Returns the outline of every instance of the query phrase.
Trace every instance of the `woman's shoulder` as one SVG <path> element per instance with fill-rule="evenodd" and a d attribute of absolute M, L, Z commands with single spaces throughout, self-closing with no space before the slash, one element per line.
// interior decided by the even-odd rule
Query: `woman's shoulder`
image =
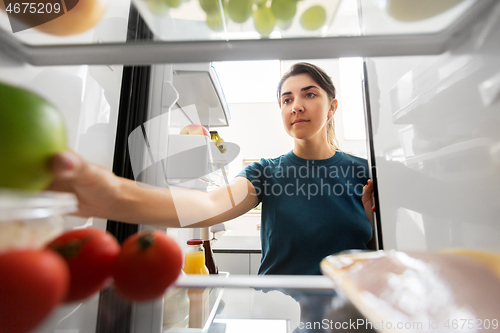
<path fill-rule="evenodd" d="M 368 161 L 366 158 L 358 156 L 346 152 L 340 151 L 338 151 L 336 152 L 342 154 L 342 159 L 344 162 L 345 163 L 354 164 L 368 167 Z"/>
<path fill-rule="evenodd" d="M 270 158 L 261 158 L 260 163 L 259 161 L 260 164 L 265 166 L 270 165 L 268 166 L 280 165 L 287 161 L 290 153 L 287 153 L 276 157 Z"/>
<path fill-rule="evenodd" d="M 273 158 L 260 158 L 260 160 L 256 160 L 252 163 L 246 166 L 244 170 L 260 170 L 275 166 L 280 164 L 281 160 L 285 155 L 281 155 L 281 156 Z"/>

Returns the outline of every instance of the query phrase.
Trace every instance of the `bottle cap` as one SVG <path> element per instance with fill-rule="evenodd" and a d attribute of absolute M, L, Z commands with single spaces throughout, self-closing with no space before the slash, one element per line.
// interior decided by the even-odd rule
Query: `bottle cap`
<path fill-rule="evenodd" d="M 187 241 L 187 245 L 199 245 L 203 244 L 203 240 L 201 239 L 191 239 Z"/>

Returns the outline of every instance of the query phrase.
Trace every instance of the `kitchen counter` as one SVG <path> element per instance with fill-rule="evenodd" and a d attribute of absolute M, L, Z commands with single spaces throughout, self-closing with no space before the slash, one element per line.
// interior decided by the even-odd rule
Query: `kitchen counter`
<path fill-rule="evenodd" d="M 222 236 L 212 243 L 212 249 L 214 253 L 261 253 L 261 244 L 259 236 L 231 236 L 226 233 Z"/>

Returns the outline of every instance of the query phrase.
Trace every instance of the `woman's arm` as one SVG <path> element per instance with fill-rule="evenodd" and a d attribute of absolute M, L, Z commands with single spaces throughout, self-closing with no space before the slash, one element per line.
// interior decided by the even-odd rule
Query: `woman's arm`
<path fill-rule="evenodd" d="M 154 225 L 168 227 L 205 227 L 217 224 L 234 218 L 245 213 L 256 205 L 258 201 L 254 187 L 246 178 L 238 177 L 227 185 L 210 192 L 203 192 L 195 190 L 171 188 L 147 188 L 151 186 L 140 186 L 134 181 L 118 177 L 104 167 L 88 162 L 72 151 L 56 155 L 51 162 L 51 169 L 56 178 L 48 190 L 71 192 L 77 196 L 78 202 L 78 210 L 75 215 L 86 217 L 94 216 L 123 222 Z"/>

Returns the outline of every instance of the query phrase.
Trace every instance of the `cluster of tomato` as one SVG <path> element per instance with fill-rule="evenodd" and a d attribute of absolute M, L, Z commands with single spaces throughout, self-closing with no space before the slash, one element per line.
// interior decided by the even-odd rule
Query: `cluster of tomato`
<path fill-rule="evenodd" d="M 162 296 L 170 285 L 177 279 L 182 267 L 182 251 L 176 241 L 160 231 L 140 232 L 131 236 L 120 246 L 114 236 L 107 232 L 93 228 L 70 230 L 50 242 L 45 248 L 37 250 L 13 250 L 0 254 L 0 333 L 7 332 L 13 333 L 28 332 L 38 325 L 59 303 L 71 303 L 81 301 L 105 288 L 113 285 L 119 295 L 128 302 L 142 302 L 152 300 Z"/>

